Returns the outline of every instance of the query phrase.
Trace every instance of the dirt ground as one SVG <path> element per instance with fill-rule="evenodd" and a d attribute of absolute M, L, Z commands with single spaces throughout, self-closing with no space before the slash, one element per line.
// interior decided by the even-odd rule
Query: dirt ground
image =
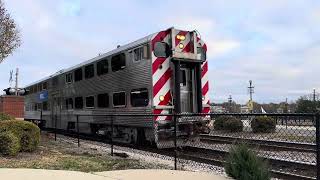
<path fill-rule="evenodd" d="M 0 168 L 28 168 L 43 169 L 66 170 L 70 170 L 86 172 L 94 172 L 114 170 L 135 169 L 167 169 L 161 165 L 153 164 L 148 163 L 133 159 L 114 156 L 112 156 L 108 153 L 103 153 L 99 152 L 94 149 L 89 149 L 79 148 L 74 144 L 67 143 L 66 141 L 55 141 L 51 134 L 43 133 L 41 137 L 41 141 L 39 146 L 37 150 L 33 152 L 20 152 L 17 156 L 11 157 L 6 157 L 0 156 Z"/>

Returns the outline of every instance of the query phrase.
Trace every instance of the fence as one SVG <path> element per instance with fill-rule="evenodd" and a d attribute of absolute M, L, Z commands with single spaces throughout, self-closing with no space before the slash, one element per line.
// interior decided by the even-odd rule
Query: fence
<path fill-rule="evenodd" d="M 151 122 L 146 127 L 151 130 L 155 126 L 159 134 L 155 139 L 159 141 L 158 147 L 166 150 L 161 152 L 173 157 L 174 161 L 174 169 L 182 169 L 192 163 L 203 163 L 211 165 L 223 166 L 230 150 L 237 144 L 244 143 L 248 145 L 258 156 L 268 161 L 271 173 L 276 177 L 294 179 L 320 179 L 320 138 L 319 134 L 320 126 L 320 118 L 319 114 L 224 114 L 212 114 L 179 114 L 161 115 L 160 119 L 166 119 L 169 124 L 163 125 L 152 120 L 160 115 L 149 114 L 120 114 L 98 115 L 74 115 L 70 116 L 70 121 L 66 122 L 59 122 L 57 117 L 51 116 L 45 117 L 42 115 L 40 123 L 42 127 L 55 133 L 55 139 L 57 133 L 63 133 L 77 138 L 78 147 L 81 145 L 80 139 L 84 138 L 94 140 L 98 140 L 110 144 L 111 152 L 113 156 L 114 145 L 122 145 L 117 140 L 121 136 L 126 136 L 115 133 L 119 127 L 136 127 L 137 131 L 132 133 L 122 143 L 141 144 L 135 137 L 141 137 L 141 127 L 138 120 Z M 209 121 L 206 127 L 208 127 L 208 132 L 197 135 L 191 132 L 205 132 L 207 129 L 201 129 L 199 124 L 196 126 L 189 125 L 199 122 Z M 165 131 L 159 127 L 166 127 Z M 136 122 L 136 125 L 129 122 Z M 164 133 L 167 137 L 163 138 Z"/>

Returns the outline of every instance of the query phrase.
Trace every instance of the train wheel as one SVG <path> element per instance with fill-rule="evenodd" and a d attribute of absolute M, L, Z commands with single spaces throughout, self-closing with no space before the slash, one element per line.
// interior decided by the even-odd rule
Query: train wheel
<path fill-rule="evenodd" d="M 144 129 L 142 128 L 138 128 L 137 131 L 137 140 L 136 144 L 138 145 L 142 145 L 146 142 L 146 138 Z"/>

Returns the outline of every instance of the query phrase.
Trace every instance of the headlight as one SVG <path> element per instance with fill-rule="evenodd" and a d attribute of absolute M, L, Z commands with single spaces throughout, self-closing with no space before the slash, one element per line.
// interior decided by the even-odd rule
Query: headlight
<path fill-rule="evenodd" d="M 164 100 L 164 96 L 162 94 L 159 98 L 160 101 L 163 101 Z"/>
<path fill-rule="evenodd" d="M 177 35 L 176 38 L 182 41 L 186 39 L 187 38 L 183 35 Z"/>
<path fill-rule="evenodd" d="M 204 95 L 202 98 L 202 101 L 206 100 L 205 99 Z"/>
<path fill-rule="evenodd" d="M 184 47 L 184 46 L 181 42 L 179 45 L 180 50 L 181 49 L 185 48 Z"/>

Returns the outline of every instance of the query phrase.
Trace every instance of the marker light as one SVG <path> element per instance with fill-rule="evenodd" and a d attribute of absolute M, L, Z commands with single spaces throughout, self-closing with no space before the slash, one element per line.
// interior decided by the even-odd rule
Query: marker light
<path fill-rule="evenodd" d="M 181 42 L 179 45 L 180 50 L 181 49 L 185 48 L 184 47 L 184 46 Z"/>
<path fill-rule="evenodd" d="M 160 101 L 164 101 L 164 96 L 162 95 L 160 95 L 159 99 Z"/>
<path fill-rule="evenodd" d="M 182 41 L 186 39 L 187 38 L 183 35 L 179 35 L 179 34 L 175 37 L 178 39 Z"/>

